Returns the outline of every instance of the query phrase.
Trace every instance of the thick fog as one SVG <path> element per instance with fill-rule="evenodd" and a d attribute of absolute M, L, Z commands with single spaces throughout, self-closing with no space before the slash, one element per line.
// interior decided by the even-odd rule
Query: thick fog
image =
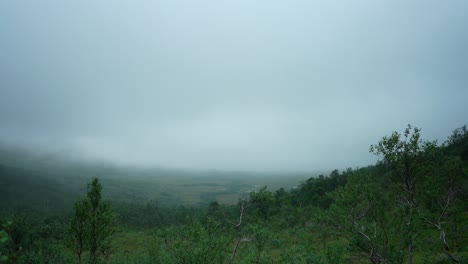
<path fill-rule="evenodd" d="M 452 130 L 468 122 L 468 1 L 405 1 L 344 1 L 250 0 L 72 1 L 0 1 L 0 141 L 6 144 L 125 164 L 184 168 L 234 170 L 309 170 L 353 167 L 371 164 L 377 159 L 368 152 L 369 146 L 394 130 L 402 131 L 408 123 L 421 127 L 424 138 L 444 141 Z"/>

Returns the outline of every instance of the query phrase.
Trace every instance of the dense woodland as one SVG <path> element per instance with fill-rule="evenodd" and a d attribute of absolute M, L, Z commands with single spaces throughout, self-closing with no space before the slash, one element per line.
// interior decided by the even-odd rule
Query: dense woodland
<path fill-rule="evenodd" d="M 335 170 L 326 176 L 311 177 L 294 188 L 271 189 L 262 187 L 239 199 L 238 204 L 228 205 L 212 200 L 208 205 L 188 206 L 163 206 L 157 201 L 134 201 L 106 199 L 106 185 L 98 178 L 94 178 L 85 185 L 76 187 L 81 197 L 69 205 L 67 190 L 58 190 L 46 182 L 21 176 L 27 172 L 7 164 L 0 164 L 0 174 L 6 175 L 15 172 L 16 178 L 1 178 L 0 211 L 0 263 L 7 263 L 468 263 L 468 133 L 466 126 L 456 129 L 446 142 L 440 143 L 422 140 L 420 129 L 409 126 L 401 133 L 394 132 L 370 147 L 370 151 L 379 157 L 379 163 L 366 167 L 341 171 Z M 52 208 L 36 197 L 46 196 L 57 206 Z M 28 188 L 13 190 L 8 188 L 22 183 Z M 74 185 L 73 178 L 66 178 Z"/>

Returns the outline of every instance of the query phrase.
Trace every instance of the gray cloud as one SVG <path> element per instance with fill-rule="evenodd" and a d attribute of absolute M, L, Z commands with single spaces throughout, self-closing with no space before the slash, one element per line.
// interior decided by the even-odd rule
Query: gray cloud
<path fill-rule="evenodd" d="M 368 146 L 393 130 L 401 130 L 409 123 L 422 127 L 425 138 L 444 140 L 452 129 L 467 123 L 468 73 L 468 20 L 465 15 L 468 5 L 465 1 L 301 1 L 217 1 L 211 0 L 189 1 L 57 1 L 3 1 L 0 5 L 0 123 L 0 139 L 5 142 L 55 150 L 68 150 L 82 155 L 124 163 L 173 167 L 255 170 L 305 170 L 361 166 L 374 162 L 375 158 L 367 152 Z"/>

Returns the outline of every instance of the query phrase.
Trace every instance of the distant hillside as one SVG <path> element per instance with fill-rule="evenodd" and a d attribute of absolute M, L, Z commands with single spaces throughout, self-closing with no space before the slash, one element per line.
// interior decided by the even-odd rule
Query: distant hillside
<path fill-rule="evenodd" d="M 85 194 L 85 185 L 93 176 L 98 176 L 102 180 L 104 187 L 104 197 L 113 201 L 135 203 L 145 203 L 149 201 L 154 201 L 163 206 L 186 205 L 199 205 L 203 206 L 214 200 L 227 204 L 237 203 L 238 198 L 255 189 L 265 185 L 271 190 L 282 188 L 288 189 L 298 185 L 308 178 L 320 173 L 261 173 L 210 171 L 194 171 L 170 169 L 147 169 L 120 167 L 106 163 L 79 161 L 62 157 L 58 154 L 35 154 L 22 149 L 9 148 L 0 148 L 0 207 L 4 209 L 24 209 L 29 208 L 53 210 L 71 209 L 73 201 Z"/>

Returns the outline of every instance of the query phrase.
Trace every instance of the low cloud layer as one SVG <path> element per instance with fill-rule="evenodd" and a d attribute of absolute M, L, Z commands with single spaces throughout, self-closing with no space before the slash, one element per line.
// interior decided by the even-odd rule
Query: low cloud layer
<path fill-rule="evenodd" d="M 331 1 L 220 1 L 216 0 L 106 1 L 3 1 L 0 6 L 0 141 L 51 151 L 64 151 L 88 158 L 103 159 L 125 164 L 205 169 L 238 170 L 310 170 L 362 166 L 375 162 L 375 157 L 368 153 L 368 147 L 393 130 L 402 130 L 409 123 L 422 127 L 424 138 L 443 141 L 455 128 L 468 123 L 468 22 L 466 1 Z"/>

